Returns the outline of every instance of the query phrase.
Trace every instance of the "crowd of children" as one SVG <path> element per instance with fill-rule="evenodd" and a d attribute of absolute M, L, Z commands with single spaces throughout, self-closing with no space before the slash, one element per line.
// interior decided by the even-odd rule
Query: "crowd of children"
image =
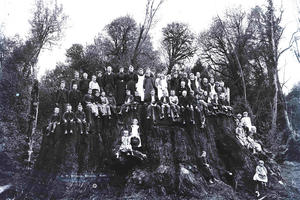
<path fill-rule="evenodd" d="M 151 119 L 155 122 L 159 119 L 169 118 L 174 121 L 181 119 L 183 124 L 189 123 L 196 124 L 195 119 L 199 119 L 202 129 L 205 125 L 205 116 L 222 114 L 232 116 L 232 108 L 229 104 L 229 88 L 226 88 L 223 81 L 216 82 L 212 76 L 204 77 L 198 72 L 195 74 L 182 71 L 173 71 L 170 75 L 163 72 L 155 74 L 151 69 L 145 69 L 141 68 L 135 73 L 133 66 L 129 66 L 127 74 L 121 66 L 118 73 L 112 73 L 112 67 L 108 66 L 105 72 L 99 71 L 97 75 L 92 75 L 90 80 L 87 73 L 83 73 L 81 79 L 78 71 L 74 72 L 74 76 L 68 88 L 65 80 L 61 81 L 60 86 L 56 93 L 56 107 L 47 129 L 51 133 L 55 131 L 56 126 L 62 122 L 66 134 L 73 132 L 72 127 L 75 123 L 79 124 L 81 134 L 88 133 L 92 118 L 100 118 L 106 115 L 109 120 L 115 114 L 121 115 L 132 110 L 136 110 L 139 105 L 145 105 L 147 112 L 147 119 Z"/>

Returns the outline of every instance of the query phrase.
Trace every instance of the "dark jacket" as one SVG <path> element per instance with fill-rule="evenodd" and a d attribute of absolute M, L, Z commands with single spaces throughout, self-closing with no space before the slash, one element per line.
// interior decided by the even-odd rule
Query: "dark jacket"
<path fill-rule="evenodd" d="M 114 73 L 109 73 L 111 74 L 105 73 L 103 77 L 104 89 L 106 93 L 110 92 L 114 93 L 115 85 L 115 77 Z"/>
<path fill-rule="evenodd" d="M 63 115 L 62 119 L 65 121 L 66 120 L 67 121 L 74 120 L 75 119 L 75 115 L 74 112 L 70 111 L 71 112 L 66 111 Z"/>
<path fill-rule="evenodd" d="M 72 88 L 74 83 L 76 83 L 78 87 L 79 91 L 80 89 L 80 85 L 81 79 L 79 78 L 77 79 L 72 79 L 71 82 L 70 87 L 70 91 Z"/>
<path fill-rule="evenodd" d="M 60 118 L 61 119 L 59 114 L 55 115 L 57 114 L 53 114 L 51 117 L 50 122 L 60 122 Z"/>
<path fill-rule="evenodd" d="M 180 96 L 179 101 L 179 105 L 182 106 L 186 107 L 186 106 L 190 105 L 190 101 L 188 96 L 183 97 L 185 96 Z"/>
<path fill-rule="evenodd" d="M 86 116 L 84 111 L 79 111 L 78 109 L 75 113 L 76 120 L 77 119 L 78 119 L 82 121 L 86 119 Z"/>
<path fill-rule="evenodd" d="M 144 100 L 146 103 L 150 103 L 154 104 L 159 102 L 159 100 L 157 96 L 155 94 L 154 98 L 154 102 L 150 102 L 152 101 L 152 95 L 148 96 L 146 99 L 146 96 Z"/>
<path fill-rule="evenodd" d="M 162 104 L 169 104 L 170 100 L 169 102 L 169 97 L 167 96 L 163 97 L 165 96 L 161 97 L 160 102 Z"/>
<path fill-rule="evenodd" d="M 81 101 L 82 96 L 80 91 L 78 90 L 73 90 L 69 91 L 69 96 L 68 100 L 69 98 L 69 103 L 72 105 L 78 105 Z M 73 109 L 75 109 L 74 107 Z"/>
<path fill-rule="evenodd" d="M 80 82 L 80 90 L 82 93 L 83 94 L 87 94 L 89 87 L 90 80 L 88 79 L 82 79 Z"/>
<path fill-rule="evenodd" d="M 182 96 L 182 92 L 185 90 L 186 90 L 188 95 L 190 90 L 189 88 L 186 84 L 185 87 L 183 87 L 179 86 L 177 92 L 177 96 L 180 96 L 178 97 Z"/>
<path fill-rule="evenodd" d="M 95 100 L 92 100 L 95 98 L 93 96 L 89 94 L 85 94 L 83 98 L 83 102 L 84 104 L 91 103 Z"/>
<path fill-rule="evenodd" d="M 63 89 L 59 89 L 58 91 L 57 89 L 56 96 L 56 103 L 60 104 L 63 103 L 67 103 L 68 101 L 68 90 L 65 89 L 61 90 Z"/>

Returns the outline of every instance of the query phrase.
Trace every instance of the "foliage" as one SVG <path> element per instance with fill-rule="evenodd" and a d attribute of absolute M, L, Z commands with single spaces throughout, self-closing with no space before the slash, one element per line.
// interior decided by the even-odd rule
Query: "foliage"
<path fill-rule="evenodd" d="M 195 40 L 194 34 L 189 30 L 188 25 L 183 23 L 174 22 L 169 24 L 161 31 L 163 32 L 163 36 L 162 45 L 167 54 L 168 62 L 168 71 L 170 72 L 174 65 L 178 64 L 182 65 L 186 59 L 193 57 L 193 56 L 196 51 L 196 47 L 194 43 L 194 38 Z"/>

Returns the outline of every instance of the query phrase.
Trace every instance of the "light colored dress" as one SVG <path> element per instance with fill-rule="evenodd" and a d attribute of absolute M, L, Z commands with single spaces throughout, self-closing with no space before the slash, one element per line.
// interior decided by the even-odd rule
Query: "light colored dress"
<path fill-rule="evenodd" d="M 130 143 L 130 141 L 131 137 L 129 136 L 122 136 L 121 140 L 122 142 L 120 147 L 120 151 L 125 152 L 132 151 L 132 147 Z"/>
<path fill-rule="evenodd" d="M 267 171 L 265 167 L 263 166 L 259 166 L 259 164 L 256 168 L 256 172 L 253 178 L 254 181 L 258 181 L 266 183 L 268 182 L 267 173 Z"/>
<path fill-rule="evenodd" d="M 143 88 L 144 80 L 145 76 L 143 75 L 138 75 L 138 80 L 136 84 L 136 89 L 138 92 L 141 98 L 141 101 L 144 101 L 144 86 Z"/>
<path fill-rule="evenodd" d="M 236 129 L 236 133 L 237 137 L 242 145 L 244 146 L 248 145 L 248 143 L 246 135 L 243 128 L 241 127 L 237 127 Z"/>
<path fill-rule="evenodd" d="M 246 127 L 248 127 L 248 128 L 250 131 L 252 126 L 251 119 L 250 117 L 249 117 L 243 117 L 241 120 L 242 125 Z"/>
<path fill-rule="evenodd" d="M 89 89 L 96 90 L 100 91 L 100 87 L 98 83 L 93 81 L 90 81 L 89 85 Z"/>
<path fill-rule="evenodd" d="M 131 125 L 131 136 L 129 137 L 134 138 L 135 137 L 139 139 L 139 143 L 138 147 L 141 147 L 141 142 L 140 135 L 138 131 L 139 127 L 139 125 Z"/>

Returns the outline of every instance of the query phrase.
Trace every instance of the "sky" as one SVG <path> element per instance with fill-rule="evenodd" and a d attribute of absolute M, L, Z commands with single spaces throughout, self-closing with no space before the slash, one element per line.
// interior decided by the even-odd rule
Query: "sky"
<path fill-rule="evenodd" d="M 46 71 L 54 68 L 57 62 L 65 62 L 65 52 L 73 43 L 87 44 L 91 44 L 95 36 L 102 31 L 104 27 L 117 17 L 128 15 L 132 16 L 138 24 L 143 22 L 145 9 L 147 0 L 56 0 L 63 5 L 65 14 L 69 16 L 64 36 L 58 45 L 49 50 L 45 50 L 41 53 L 38 64 L 39 68 L 38 76 L 41 77 Z M 162 36 L 161 29 L 168 24 L 175 21 L 187 23 L 192 31 L 197 34 L 208 28 L 213 17 L 217 15 L 222 15 L 226 9 L 241 7 L 246 10 L 258 5 L 265 5 L 266 0 L 210 0 L 206 1 L 202 0 L 165 0 L 156 16 L 157 22 L 151 31 L 152 40 L 156 49 L 160 49 L 160 43 Z M 17 34 L 21 37 L 25 39 L 28 34 L 30 26 L 28 21 L 31 17 L 34 6 L 35 0 L 0 0 L 0 27 L 5 34 L 9 36 L 13 36 Z M 283 48 L 288 47 L 291 36 L 299 27 L 297 20 L 299 16 L 298 8 L 299 0 L 273 0 L 276 7 L 283 6 L 284 12 L 282 25 L 286 28 L 280 47 Z M 283 88 L 287 93 L 296 83 L 300 81 L 300 63 L 298 63 L 296 58 L 291 50 L 285 52 L 279 61 L 279 70 L 281 82 L 285 84 Z M 51 3 L 54 0 L 47 0 Z"/>

